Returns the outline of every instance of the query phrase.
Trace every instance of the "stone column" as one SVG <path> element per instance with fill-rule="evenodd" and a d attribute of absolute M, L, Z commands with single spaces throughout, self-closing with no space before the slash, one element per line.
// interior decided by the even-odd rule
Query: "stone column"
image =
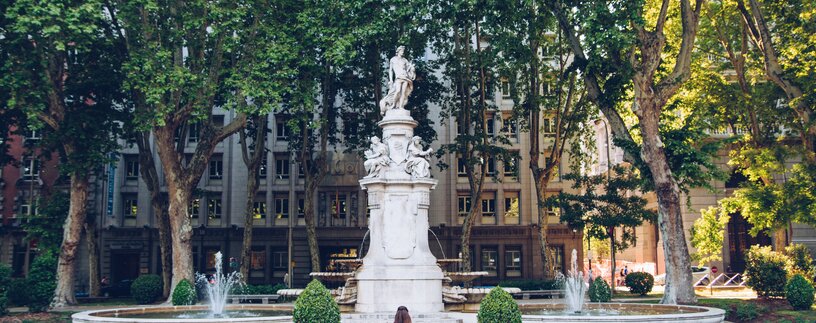
<path fill-rule="evenodd" d="M 389 110 L 379 125 L 383 130 L 383 138 L 389 149 L 390 162 L 384 173 L 377 177 L 360 179 L 361 188 L 368 191 L 368 208 L 372 211 L 369 223 L 370 235 L 370 246 L 355 277 L 358 281 L 358 291 L 355 311 L 360 313 L 393 312 L 400 306 L 405 306 L 413 313 L 437 313 L 443 311 L 442 292 L 443 274 L 430 250 L 428 242 L 428 227 L 429 194 L 436 186 L 437 180 L 430 178 L 412 178 L 404 169 L 407 147 L 417 124 L 406 110 Z"/>

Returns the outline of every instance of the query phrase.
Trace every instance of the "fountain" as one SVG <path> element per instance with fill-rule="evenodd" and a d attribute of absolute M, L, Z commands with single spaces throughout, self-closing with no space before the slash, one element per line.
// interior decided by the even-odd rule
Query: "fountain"
<path fill-rule="evenodd" d="M 228 296 L 233 287 L 239 287 L 243 285 L 242 278 L 239 272 L 223 273 L 222 268 L 223 255 L 219 251 L 215 255 L 215 273 L 211 276 L 199 273 L 196 274 L 196 279 L 199 285 L 203 286 L 209 301 L 206 306 L 145 307 L 82 312 L 72 315 L 73 323 L 98 322 L 121 322 L 124 317 L 129 322 L 154 322 L 158 319 L 163 322 L 169 321 L 174 322 L 251 322 L 255 323 L 266 322 L 291 322 L 291 307 L 284 305 L 227 305 Z"/>
<path fill-rule="evenodd" d="M 571 256 L 571 268 L 566 277 L 564 278 L 563 285 L 565 289 L 565 299 L 567 311 L 574 313 L 580 313 L 583 308 L 587 286 L 584 281 L 583 273 L 578 271 L 577 266 L 577 251 L 573 248 Z"/>

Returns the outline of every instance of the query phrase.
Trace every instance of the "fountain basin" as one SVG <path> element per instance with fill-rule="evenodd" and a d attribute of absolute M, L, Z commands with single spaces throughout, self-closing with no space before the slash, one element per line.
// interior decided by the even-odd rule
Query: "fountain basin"
<path fill-rule="evenodd" d="M 184 314 L 194 312 L 208 312 L 210 308 L 206 305 L 196 305 L 192 306 L 159 306 L 126 308 L 86 311 L 71 315 L 73 323 L 186 323 L 199 322 L 206 323 L 239 322 L 265 323 L 270 322 L 291 322 L 292 305 L 233 305 L 225 307 L 227 312 L 241 312 L 253 316 L 237 317 L 210 317 L 206 318 L 194 317 Z"/>
<path fill-rule="evenodd" d="M 539 322 L 626 322 L 685 322 L 716 323 L 724 321 L 725 311 L 721 309 L 697 306 L 650 304 L 629 303 L 585 303 L 581 313 L 566 314 L 566 304 L 520 304 L 519 306 L 523 314 L 522 321 L 526 323 Z"/>

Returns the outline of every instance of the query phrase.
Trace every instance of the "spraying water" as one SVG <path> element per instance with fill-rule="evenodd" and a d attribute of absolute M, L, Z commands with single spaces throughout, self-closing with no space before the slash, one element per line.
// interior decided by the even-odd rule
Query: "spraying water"
<path fill-rule="evenodd" d="M 564 279 L 565 296 L 566 308 L 569 313 L 580 313 L 583 307 L 584 301 L 584 297 L 587 288 L 584 282 L 583 273 L 577 270 L 577 251 L 573 248 L 571 258 L 571 269 L 568 274 Z"/>
<path fill-rule="evenodd" d="M 213 316 L 223 316 L 224 310 L 227 300 L 228 295 L 232 289 L 237 284 L 242 284 L 242 278 L 240 273 L 236 271 L 225 275 L 222 271 L 222 253 L 218 251 L 215 255 L 215 274 L 208 278 L 207 275 L 197 273 L 196 278 L 200 285 L 206 286 L 205 288 L 210 304 L 210 311 Z"/>

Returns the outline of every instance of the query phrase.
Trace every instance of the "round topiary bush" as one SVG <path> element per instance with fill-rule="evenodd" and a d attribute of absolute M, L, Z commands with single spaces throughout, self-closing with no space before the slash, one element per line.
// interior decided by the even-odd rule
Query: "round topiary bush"
<path fill-rule="evenodd" d="M 53 298 L 56 287 L 56 281 L 57 259 L 51 252 L 46 252 L 34 259 L 27 278 L 27 303 L 30 312 L 43 312 L 47 310 Z"/>
<path fill-rule="evenodd" d="M 814 301 L 814 288 L 810 282 L 800 274 L 797 274 L 790 279 L 785 287 L 786 297 L 791 306 L 796 310 L 803 310 L 810 309 Z"/>
<path fill-rule="evenodd" d="M 149 304 L 154 302 L 162 295 L 163 287 L 162 278 L 157 275 L 141 275 L 131 284 L 131 295 L 138 304 Z"/>
<path fill-rule="evenodd" d="M 784 296 L 787 279 L 787 273 L 785 269 L 787 258 L 784 254 L 773 251 L 770 246 L 761 247 L 757 246 L 752 246 L 748 251 L 746 255 L 746 267 L 745 271 L 746 285 L 752 288 L 761 297 Z"/>
<path fill-rule="evenodd" d="M 517 304 L 510 294 L 500 287 L 494 287 L 481 301 L 477 317 L 479 323 L 521 323 L 521 313 Z"/>
<path fill-rule="evenodd" d="M 315 322 L 336 323 L 340 323 L 340 313 L 339 308 L 329 290 L 324 287 L 318 280 L 312 280 L 298 297 L 294 303 L 293 320 L 296 323 L 308 323 Z"/>
<path fill-rule="evenodd" d="M 190 305 L 195 305 L 197 298 L 195 287 L 185 279 L 179 282 L 176 286 L 172 294 L 172 304 L 175 306 Z"/>
<path fill-rule="evenodd" d="M 631 294 L 645 295 L 649 293 L 652 289 L 654 284 L 654 278 L 651 274 L 644 272 L 632 272 L 625 277 L 625 284 L 629 289 Z"/>
<path fill-rule="evenodd" d="M 594 280 L 593 280 L 589 287 L 588 293 L 591 302 L 610 302 L 612 297 L 611 288 L 601 277 L 598 277 Z"/>

